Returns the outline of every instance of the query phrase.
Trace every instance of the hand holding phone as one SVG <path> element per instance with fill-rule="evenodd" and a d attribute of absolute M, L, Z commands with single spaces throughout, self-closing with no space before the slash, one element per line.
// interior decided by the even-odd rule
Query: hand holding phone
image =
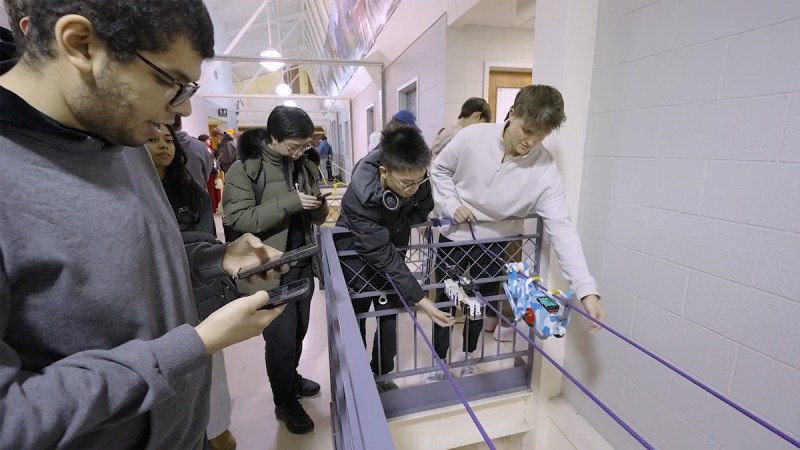
<path fill-rule="evenodd" d="M 274 248 L 264 244 L 259 238 L 250 233 L 246 233 L 226 246 L 225 253 L 223 259 L 223 269 L 229 276 L 235 276 L 243 268 L 250 267 L 259 264 L 267 260 L 277 259 L 281 256 L 282 252 Z M 279 267 L 274 270 L 267 271 L 260 274 L 260 278 L 268 280 L 280 277 L 282 273 L 289 270 L 289 266 Z"/>
<path fill-rule="evenodd" d="M 267 303 L 259 308 L 259 310 L 269 310 L 288 303 L 299 301 L 308 293 L 311 288 L 311 284 L 309 278 L 305 278 L 278 287 L 267 292 L 269 296 L 269 299 Z"/>
<path fill-rule="evenodd" d="M 300 192 L 297 192 L 303 208 L 305 210 L 313 210 L 318 209 L 321 205 L 321 201 L 318 197 Z"/>
<path fill-rule="evenodd" d="M 319 193 L 321 194 L 317 195 L 317 199 L 321 202 L 325 200 L 324 199 L 333 194 L 331 193 L 333 192 L 328 192 L 326 193 Z"/>
<path fill-rule="evenodd" d="M 271 309 L 258 311 L 269 301 L 267 293 L 262 290 L 252 295 L 237 299 L 219 308 L 199 324 L 195 328 L 209 355 L 231 345 L 261 334 L 265 328 L 277 318 L 284 309 L 280 305 Z"/>
<path fill-rule="evenodd" d="M 249 267 L 243 268 L 237 273 L 237 278 L 242 279 L 250 278 L 249 277 L 266 271 L 282 265 L 291 263 L 311 256 L 319 252 L 319 247 L 314 244 L 310 244 L 303 247 L 285 252 L 278 259 L 271 259 L 264 263 L 254 265 Z"/>

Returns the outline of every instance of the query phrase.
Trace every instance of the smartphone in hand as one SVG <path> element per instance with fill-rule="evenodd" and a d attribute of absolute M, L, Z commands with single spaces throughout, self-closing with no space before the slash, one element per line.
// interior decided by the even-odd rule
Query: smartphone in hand
<path fill-rule="evenodd" d="M 314 244 L 310 244 L 303 247 L 285 252 L 279 257 L 275 259 L 271 259 L 267 262 L 240 269 L 237 274 L 237 278 L 242 279 L 250 278 L 249 277 L 283 265 L 284 264 L 288 264 L 311 256 L 319 252 L 320 250 L 318 246 Z"/>
<path fill-rule="evenodd" d="M 278 287 L 267 292 L 269 296 L 268 302 L 263 306 L 258 309 L 261 310 L 265 310 L 272 309 L 285 304 L 301 300 L 304 296 L 311 288 L 311 284 L 310 279 L 305 278 Z"/>
<path fill-rule="evenodd" d="M 318 195 L 317 196 L 317 200 L 322 201 L 329 196 L 332 195 L 332 192 L 328 192 L 326 193 L 322 193 Z"/>

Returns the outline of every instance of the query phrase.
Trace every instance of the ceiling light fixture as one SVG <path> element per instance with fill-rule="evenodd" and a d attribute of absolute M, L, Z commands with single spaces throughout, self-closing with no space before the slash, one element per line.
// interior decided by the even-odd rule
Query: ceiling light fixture
<path fill-rule="evenodd" d="M 278 62 L 270 61 L 272 62 L 263 61 L 259 63 L 267 70 L 271 72 L 275 72 L 284 66 L 284 62 Z M 261 57 L 283 57 L 276 49 L 269 48 L 269 49 L 262 51 L 260 54 Z"/>
<path fill-rule="evenodd" d="M 260 57 L 275 57 L 279 58 L 283 56 L 277 50 L 273 48 L 272 42 L 271 29 L 271 23 L 270 10 L 271 9 L 267 8 L 267 24 L 268 28 L 269 44 L 268 48 L 260 53 Z M 273 72 L 283 67 L 285 63 L 281 62 L 271 62 L 263 61 L 259 64 L 269 71 Z"/>
<path fill-rule="evenodd" d="M 284 83 L 281 83 L 276 86 L 276 93 L 281 96 L 285 97 L 290 95 L 293 93 L 292 89 L 288 84 Z"/>

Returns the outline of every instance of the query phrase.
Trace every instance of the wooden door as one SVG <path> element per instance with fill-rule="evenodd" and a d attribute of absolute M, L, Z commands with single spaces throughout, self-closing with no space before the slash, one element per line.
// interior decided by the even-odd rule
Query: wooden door
<path fill-rule="evenodd" d="M 493 115 L 493 122 L 498 123 L 503 122 L 510 107 L 513 103 L 513 99 L 520 88 L 532 84 L 532 72 L 529 70 L 524 70 L 490 69 L 489 75 L 488 102 L 491 108 Z M 498 102 L 499 108 L 503 111 L 498 111 Z"/>

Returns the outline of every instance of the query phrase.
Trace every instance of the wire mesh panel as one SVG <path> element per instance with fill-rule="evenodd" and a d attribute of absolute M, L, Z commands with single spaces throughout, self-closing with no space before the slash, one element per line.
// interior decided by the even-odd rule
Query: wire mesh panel
<path fill-rule="evenodd" d="M 379 390 L 386 416 L 391 417 L 438 407 L 458 402 L 437 379 L 433 356 L 416 331 L 412 322 L 383 273 L 366 262 L 354 250 L 339 250 L 333 255 L 326 255 L 329 264 L 338 264 L 344 279 L 335 281 L 345 285 L 354 309 L 362 341 L 356 344 L 365 347 L 372 360 L 370 367 Z M 453 303 L 443 292 L 447 274 L 459 273 L 468 275 L 487 300 L 505 302 L 501 284 L 506 278 L 504 267 L 508 261 L 527 261 L 539 270 L 542 221 L 534 219 L 537 225 L 535 233 L 509 237 L 452 242 L 435 238 L 435 228 L 422 226 L 412 230 L 408 245 L 398 249 L 410 271 L 430 297 L 435 297 L 437 307 L 453 312 Z M 440 328 L 432 323 L 425 313 L 413 312 L 423 326 L 439 354 L 447 363 L 452 374 L 459 376 L 458 385 L 473 399 L 526 389 L 530 386 L 532 353 L 525 342 L 517 342 L 516 333 L 509 329 L 508 338 L 483 331 L 483 323 L 467 319 L 451 328 Z M 330 234 L 348 233 L 346 229 L 334 227 L 323 231 Z"/>
<path fill-rule="evenodd" d="M 340 214 L 341 208 L 342 198 L 347 189 L 347 185 L 340 182 L 336 182 L 328 186 L 323 186 L 322 191 L 326 193 L 332 194 L 326 198 L 329 211 L 326 219 L 321 226 L 326 227 L 335 226 Z"/>

